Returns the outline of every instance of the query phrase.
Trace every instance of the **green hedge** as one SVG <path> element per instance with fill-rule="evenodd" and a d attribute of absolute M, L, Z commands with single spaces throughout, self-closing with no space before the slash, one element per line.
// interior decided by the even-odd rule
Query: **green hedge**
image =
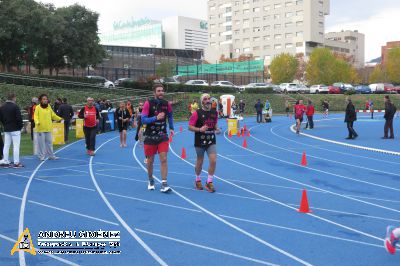
<path fill-rule="evenodd" d="M 267 88 L 250 88 L 246 89 L 243 93 L 250 94 L 273 94 L 274 92 L 273 88 L 271 87 Z"/>

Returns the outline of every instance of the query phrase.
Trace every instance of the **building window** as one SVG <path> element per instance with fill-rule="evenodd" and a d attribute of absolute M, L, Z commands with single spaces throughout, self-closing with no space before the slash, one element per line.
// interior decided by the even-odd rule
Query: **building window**
<path fill-rule="evenodd" d="M 296 45 L 296 47 L 303 47 L 303 43 L 301 42 L 297 42 Z"/>
<path fill-rule="evenodd" d="M 240 30 L 235 30 L 234 33 L 236 35 L 240 34 Z"/>
<path fill-rule="evenodd" d="M 246 43 L 250 42 L 250 39 L 248 38 L 243 38 L 243 42 L 245 43 L 248 42 Z"/>
<path fill-rule="evenodd" d="M 275 34 L 274 37 L 274 39 L 281 39 L 282 38 L 282 34 Z"/>
<path fill-rule="evenodd" d="M 241 24 L 240 20 L 236 20 L 234 23 L 236 24 L 234 25 L 240 25 Z"/>
<path fill-rule="evenodd" d="M 250 0 L 243 0 L 243 4 L 249 4 L 250 2 Z"/>
<path fill-rule="evenodd" d="M 271 7 L 270 5 L 266 6 L 263 7 L 264 11 L 268 11 L 272 8 Z"/>
<path fill-rule="evenodd" d="M 253 51 L 257 51 L 260 50 L 260 46 L 255 46 L 254 48 L 253 46 Z"/>
<path fill-rule="evenodd" d="M 275 44 L 274 47 L 275 50 L 283 48 L 282 47 L 282 45 L 280 44 Z"/>
<path fill-rule="evenodd" d="M 296 26 L 302 26 L 303 25 L 303 21 L 297 21 L 296 24 Z"/>
<path fill-rule="evenodd" d="M 253 32 L 260 32 L 261 30 L 261 28 L 259 27 L 254 27 L 253 30 Z"/>
<path fill-rule="evenodd" d="M 271 56 L 270 55 L 266 55 L 264 58 L 265 61 L 270 61 L 271 60 Z"/>
<path fill-rule="evenodd" d="M 245 34 L 250 33 L 250 29 L 248 28 L 244 29 L 243 30 L 244 35 Z"/>
<path fill-rule="evenodd" d="M 247 47 L 243 49 L 243 52 L 247 53 L 245 52 L 250 52 L 251 51 L 250 47 Z"/>
<path fill-rule="evenodd" d="M 214 15 L 210 15 L 209 18 L 211 20 L 216 18 L 216 16 Z"/>
<path fill-rule="evenodd" d="M 319 1 L 320 8 L 321 7 L 323 7 L 323 1 Z"/>
<path fill-rule="evenodd" d="M 285 46 L 285 48 L 293 48 L 293 44 L 291 43 L 286 43 Z"/>
<path fill-rule="evenodd" d="M 270 40 L 270 38 L 271 40 L 270 35 L 265 35 L 267 36 L 263 36 L 263 40 Z"/>
<path fill-rule="evenodd" d="M 324 13 L 321 11 L 319 11 L 319 16 L 322 17 L 324 16 Z"/>
<path fill-rule="evenodd" d="M 216 34 L 215 33 L 211 33 L 210 36 L 210 38 L 215 38 L 216 36 Z"/>
<path fill-rule="evenodd" d="M 289 18 L 293 16 L 293 12 L 287 12 L 285 15 L 286 18 Z"/>
<path fill-rule="evenodd" d="M 303 4 L 303 0 L 297 0 L 296 3 L 296 5 L 302 5 Z"/>
<path fill-rule="evenodd" d="M 226 35 L 226 40 L 232 40 L 232 35 Z"/>
<path fill-rule="evenodd" d="M 231 31 L 232 30 L 232 26 L 226 26 L 226 31 Z"/>
<path fill-rule="evenodd" d="M 285 36 L 285 38 L 289 39 L 287 38 L 293 38 L 293 33 L 286 33 Z"/>
<path fill-rule="evenodd" d="M 231 7 L 227 7 L 225 12 L 228 13 L 232 11 L 232 8 Z"/>
<path fill-rule="evenodd" d="M 240 14 L 240 11 L 234 11 L 234 15 L 236 16 Z"/>
<path fill-rule="evenodd" d="M 285 22 L 285 27 L 287 28 L 290 27 L 291 27 L 295 24 L 292 22 L 287 22 L 286 24 Z"/>
<path fill-rule="evenodd" d="M 210 29 L 211 29 L 215 28 L 215 24 L 210 24 Z"/>
<path fill-rule="evenodd" d="M 235 48 L 235 53 L 240 53 L 240 49 L 238 47 L 236 50 Z"/>
<path fill-rule="evenodd" d="M 246 14 L 250 12 L 250 10 L 248 9 L 244 9 L 243 12 L 243 14 Z"/>
<path fill-rule="evenodd" d="M 216 46 L 216 42 L 210 42 L 210 46 Z"/>
<path fill-rule="evenodd" d="M 296 16 L 303 16 L 303 11 L 301 10 L 297 11 L 296 12 Z"/>
<path fill-rule="evenodd" d="M 261 18 L 259 17 L 254 17 L 253 20 L 253 22 L 257 22 L 261 21 Z"/>
<path fill-rule="evenodd" d="M 253 42 L 257 42 L 260 41 L 260 37 L 253 37 Z"/>
<path fill-rule="evenodd" d="M 267 31 L 270 30 L 270 25 L 265 25 L 267 26 L 263 26 L 263 31 Z"/>
<path fill-rule="evenodd" d="M 324 27 L 324 23 L 323 22 L 319 22 L 319 27 Z"/>
<path fill-rule="evenodd" d="M 275 24 L 274 27 L 274 29 L 278 29 L 281 28 L 281 24 Z"/>
<path fill-rule="evenodd" d="M 274 14 L 274 19 L 280 19 L 280 14 Z"/>
<path fill-rule="evenodd" d="M 265 50 L 267 50 L 271 48 L 271 46 L 269 45 L 264 45 L 263 48 Z"/>
<path fill-rule="evenodd" d="M 274 4 L 274 9 L 277 9 L 282 7 L 283 6 L 279 3 L 280 4 Z"/>
<path fill-rule="evenodd" d="M 240 41 L 240 39 L 235 39 L 234 41 L 235 43 L 239 43 Z"/>
<path fill-rule="evenodd" d="M 265 20 L 269 20 L 270 19 L 270 15 L 266 15 L 268 16 L 264 16 L 263 18 L 264 22 Z"/>
<path fill-rule="evenodd" d="M 296 33 L 296 37 L 303 37 L 303 32 L 301 31 L 297 32 Z"/>
<path fill-rule="evenodd" d="M 235 1 L 234 6 L 239 6 L 240 5 L 240 1 Z"/>
<path fill-rule="evenodd" d="M 319 32 L 319 35 L 321 36 L 325 35 L 321 32 Z"/>
<path fill-rule="evenodd" d="M 228 22 L 232 21 L 232 17 L 231 16 L 227 16 L 229 17 L 226 17 L 226 22 Z"/>
<path fill-rule="evenodd" d="M 285 5 L 286 7 L 294 5 L 293 4 L 293 2 L 291 1 L 287 1 L 289 2 L 285 2 Z"/>
<path fill-rule="evenodd" d="M 260 10 L 260 8 L 259 7 L 255 7 L 254 9 L 253 7 L 253 12 L 259 12 Z"/>

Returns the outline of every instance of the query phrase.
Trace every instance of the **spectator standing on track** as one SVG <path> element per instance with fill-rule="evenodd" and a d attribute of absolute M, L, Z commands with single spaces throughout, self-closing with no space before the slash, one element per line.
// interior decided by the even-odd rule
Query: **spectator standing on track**
<path fill-rule="evenodd" d="M 223 106 L 222 101 L 220 98 L 218 104 L 218 109 L 219 117 L 222 117 L 220 118 L 224 117 L 223 112 Z"/>
<path fill-rule="evenodd" d="M 245 105 L 246 105 L 244 101 L 241 99 L 239 103 L 239 113 L 240 117 L 244 118 L 242 117 L 244 117 L 245 109 Z"/>
<path fill-rule="evenodd" d="M 328 100 L 324 100 L 322 104 L 323 109 L 324 113 L 323 117 L 326 118 L 328 117 L 329 113 L 329 104 Z"/>
<path fill-rule="evenodd" d="M 354 122 L 357 120 L 357 116 L 354 105 L 353 104 L 350 98 L 348 98 L 347 101 L 348 104 L 347 105 L 345 115 L 345 121 L 347 124 L 348 131 L 349 133 L 347 138 L 345 139 L 355 139 L 359 136 L 358 135 L 354 129 L 353 126 Z"/>
<path fill-rule="evenodd" d="M 135 123 L 134 122 L 134 117 L 135 113 L 133 109 L 133 107 L 130 101 L 128 100 L 126 104 L 126 108 L 128 111 L 130 115 L 130 120 L 128 126 L 128 128 L 129 130 L 134 127 Z"/>
<path fill-rule="evenodd" d="M 62 104 L 62 100 L 61 98 L 57 98 L 55 101 L 54 105 L 53 106 L 53 111 L 58 115 L 59 106 Z"/>
<path fill-rule="evenodd" d="M 371 119 L 374 119 L 374 103 L 370 98 L 369 101 L 369 108 L 371 115 Z"/>
<path fill-rule="evenodd" d="M 73 119 L 74 114 L 72 106 L 68 104 L 67 98 L 63 98 L 62 103 L 59 107 L 58 112 L 58 116 L 60 116 L 64 121 L 64 141 L 67 142 L 68 142 L 69 129 L 70 128 L 72 117 Z"/>
<path fill-rule="evenodd" d="M 30 124 L 31 132 L 31 140 L 34 141 L 34 130 L 35 126 L 34 119 L 34 112 L 36 107 L 38 103 L 38 98 L 34 97 L 31 101 L 31 105 L 28 109 L 29 120 Z"/>
<path fill-rule="evenodd" d="M 139 145 L 142 146 L 143 146 L 144 140 L 144 133 L 146 126 L 141 123 L 141 116 L 143 108 L 143 102 L 139 102 L 139 105 L 136 111 L 137 117 L 137 125 L 136 132 L 135 141 L 139 141 Z M 145 156 L 145 158 L 144 163 L 147 164 L 147 156 Z"/>
<path fill-rule="evenodd" d="M 288 118 L 289 116 L 290 108 L 290 104 L 288 100 L 286 100 L 285 103 L 285 109 L 287 116 Z"/>
<path fill-rule="evenodd" d="M 203 190 L 203 188 L 200 175 L 201 175 L 204 158 L 204 154 L 207 152 L 209 161 L 208 176 L 205 187 L 207 191 L 212 193 L 215 192 L 213 181 L 216 165 L 217 152 L 216 147 L 216 134 L 221 133 L 217 126 L 218 118 L 217 112 L 211 109 L 210 94 L 203 94 L 200 99 L 201 107 L 202 108 L 193 113 L 189 121 L 189 130 L 195 133 L 194 144 L 197 156 L 195 171 L 196 176 L 195 183 L 195 188 L 198 190 Z"/>
<path fill-rule="evenodd" d="M 298 134 L 300 133 L 301 123 L 303 122 L 303 118 L 305 111 L 306 113 L 306 108 L 303 104 L 303 100 L 298 100 L 296 103 L 295 107 L 294 105 L 294 114 L 296 122 L 296 134 Z"/>
<path fill-rule="evenodd" d="M 148 187 L 149 190 L 155 190 L 155 182 L 153 178 L 153 167 L 155 154 L 159 153 L 159 157 L 161 164 L 161 171 L 162 183 L 160 191 L 164 193 L 171 191 L 171 189 L 167 183 L 168 164 L 167 163 L 167 154 L 169 147 L 169 139 L 167 131 L 167 117 L 169 126 L 170 134 L 173 135 L 174 133 L 172 105 L 164 99 L 164 88 L 162 84 L 154 84 L 153 86 L 154 98 L 145 102 L 142 113 L 141 122 L 146 125 L 144 144 L 145 155 L 148 157 L 147 162 L 148 180 L 149 178 Z"/>
<path fill-rule="evenodd" d="M 384 95 L 385 108 L 385 112 L 384 117 L 385 121 L 384 130 L 384 135 L 383 139 L 394 139 L 393 120 L 397 110 L 395 106 L 391 101 L 388 95 L 386 95 L 385 97 Z M 388 135 L 389 131 L 390 131 L 390 135 Z"/>
<path fill-rule="evenodd" d="M 100 115 L 94 104 L 94 99 L 90 97 L 88 98 L 87 99 L 87 103 L 80 111 L 78 115 L 79 118 L 84 119 L 84 122 L 83 129 L 85 137 L 86 151 L 88 155 L 93 156 L 95 155 L 94 150 L 95 152 L 96 134 L 97 125 L 99 122 Z"/>
<path fill-rule="evenodd" d="M 131 119 L 131 115 L 129 111 L 126 107 L 124 102 L 120 102 L 119 107 L 116 111 L 116 115 L 118 127 L 120 135 L 120 148 L 127 147 L 126 140 L 127 130 Z"/>
<path fill-rule="evenodd" d="M 35 126 L 37 134 L 38 140 L 38 156 L 41 161 L 44 161 L 47 156 L 49 160 L 56 160 L 59 158 L 54 155 L 53 149 L 52 136 L 52 121 L 60 121 L 63 119 L 57 115 L 53 110 L 48 102 L 48 98 L 46 94 L 41 94 L 39 98 L 40 105 L 36 107 L 34 115 Z"/>
<path fill-rule="evenodd" d="M 257 101 L 254 107 L 256 111 L 257 119 L 257 123 L 261 123 L 262 121 L 262 117 L 263 105 L 260 100 L 261 99 L 257 99 Z"/>
<path fill-rule="evenodd" d="M 314 105 L 313 105 L 311 100 L 308 100 L 308 104 L 306 108 L 307 123 L 305 128 L 306 130 L 309 126 L 310 129 L 313 129 L 314 127 L 313 114 L 314 116 L 315 110 Z"/>
<path fill-rule="evenodd" d="M 395 254 L 396 250 L 396 246 L 399 242 L 400 244 L 400 227 L 388 226 L 386 230 L 386 235 L 384 243 L 384 246 L 387 252 L 393 255 Z"/>
<path fill-rule="evenodd" d="M 19 157 L 20 149 L 21 135 L 21 131 L 23 127 L 23 122 L 20 108 L 16 103 L 16 96 L 14 93 L 10 93 L 7 97 L 7 101 L 0 107 L 0 120 L 3 126 L 4 130 L 4 138 L 3 158 L 0 164 L 1 166 L 6 167 L 20 168 L 24 167 L 20 162 L 20 155 Z M 10 163 L 9 158 L 9 151 L 12 143 L 13 147 L 13 164 Z"/>

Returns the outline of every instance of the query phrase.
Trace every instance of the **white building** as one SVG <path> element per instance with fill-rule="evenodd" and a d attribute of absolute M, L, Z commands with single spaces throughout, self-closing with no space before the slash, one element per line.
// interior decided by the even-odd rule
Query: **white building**
<path fill-rule="evenodd" d="M 330 0 L 208 0 L 208 6 L 209 45 L 205 52 L 205 59 L 210 62 L 215 62 L 223 53 L 226 57 L 236 58 L 242 54 L 251 54 L 257 59 L 263 60 L 267 66 L 275 56 L 284 53 L 292 54 L 303 53 L 307 58 L 315 47 L 323 47 L 325 43 L 325 16 L 330 14 Z M 343 42 L 336 45 L 328 41 L 330 47 L 346 47 L 350 45 Z M 363 49 L 359 51 L 348 49 L 350 53 L 364 53 Z M 364 57 L 358 56 L 360 60 Z"/>
<path fill-rule="evenodd" d="M 178 16 L 164 19 L 165 20 L 159 21 L 151 20 L 146 18 L 138 20 L 133 20 L 122 22 L 116 22 L 113 26 L 114 30 L 111 32 L 100 34 L 101 45 L 111 45 L 141 47 L 151 47 L 158 48 L 179 49 L 204 50 L 208 44 L 208 39 L 207 22 L 203 20 Z"/>

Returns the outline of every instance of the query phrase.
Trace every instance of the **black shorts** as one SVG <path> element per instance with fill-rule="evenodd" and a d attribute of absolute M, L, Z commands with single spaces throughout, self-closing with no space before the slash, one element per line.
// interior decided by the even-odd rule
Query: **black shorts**
<path fill-rule="evenodd" d="M 299 120 L 301 124 L 303 121 L 303 117 L 301 116 L 302 117 L 297 117 L 296 115 L 296 120 Z"/>
<path fill-rule="evenodd" d="M 124 129 L 126 131 L 128 127 L 128 124 L 126 123 L 122 124 L 123 125 L 119 124 L 118 125 L 119 132 L 122 132 Z"/>

